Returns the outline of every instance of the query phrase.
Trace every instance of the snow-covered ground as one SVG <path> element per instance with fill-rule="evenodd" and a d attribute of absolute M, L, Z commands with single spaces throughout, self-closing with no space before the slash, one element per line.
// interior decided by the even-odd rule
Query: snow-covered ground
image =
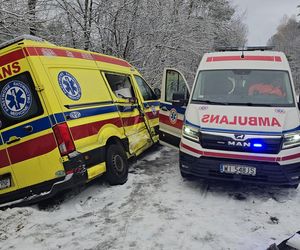
<path fill-rule="evenodd" d="M 162 147 L 155 151 L 151 151 L 131 166 L 129 180 L 125 185 L 110 187 L 101 180 L 97 179 L 78 192 L 72 192 L 67 195 L 62 202 L 52 202 L 48 207 L 41 209 L 37 205 L 29 207 L 8 209 L 0 212 L 0 249 L 92 249 L 199 249 L 266 249 L 272 242 L 280 242 L 300 229 L 300 191 L 291 189 L 270 188 L 251 185 L 243 185 L 219 183 L 211 183 L 207 184 L 199 181 L 185 181 L 180 176 L 178 168 L 178 152 Z"/>

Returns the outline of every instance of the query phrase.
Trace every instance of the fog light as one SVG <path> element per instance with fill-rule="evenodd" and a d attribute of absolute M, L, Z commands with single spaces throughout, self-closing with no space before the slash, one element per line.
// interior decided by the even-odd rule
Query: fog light
<path fill-rule="evenodd" d="M 186 165 L 182 164 L 181 167 L 184 168 L 188 169 L 189 167 Z"/>

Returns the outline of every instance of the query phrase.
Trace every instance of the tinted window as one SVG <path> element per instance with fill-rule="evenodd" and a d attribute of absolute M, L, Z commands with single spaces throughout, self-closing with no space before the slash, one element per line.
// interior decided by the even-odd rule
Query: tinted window
<path fill-rule="evenodd" d="M 43 113 L 43 111 L 38 95 L 36 91 L 31 77 L 28 71 L 0 82 L 0 128 L 4 128 L 18 123 L 29 119 L 39 115 Z"/>
<path fill-rule="evenodd" d="M 137 82 L 139 88 L 145 101 L 148 100 L 156 100 L 157 98 L 157 97 L 153 91 L 148 85 L 141 77 L 137 76 L 135 76 L 135 78 Z"/>

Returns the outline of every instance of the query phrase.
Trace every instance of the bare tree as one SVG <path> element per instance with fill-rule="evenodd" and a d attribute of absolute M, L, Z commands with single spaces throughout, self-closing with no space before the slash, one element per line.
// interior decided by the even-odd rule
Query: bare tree
<path fill-rule="evenodd" d="M 211 50 L 218 45 L 226 46 L 243 45 L 246 39 L 246 29 L 243 23 L 243 17 L 235 15 L 235 10 L 227 0 L 119 0 L 26 0 L 0 0 L 0 41 L 14 37 L 25 32 L 39 36 L 57 44 L 101 52 L 126 59 L 143 72 L 149 82 L 154 85 L 159 85 L 163 68 L 167 66 L 176 67 L 183 71 L 191 82 L 203 53 Z"/>
<path fill-rule="evenodd" d="M 37 0 L 28 0 L 28 8 L 29 24 L 29 31 L 30 35 L 36 35 L 36 8 Z"/>
<path fill-rule="evenodd" d="M 275 34 L 269 39 L 268 44 L 274 46 L 276 50 L 282 51 L 286 54 L 290 64 L 297 91 L 300 92 L 300 36 L 299 21 L 298 23 L 295 17 L 288 18 L 286 15 L 282 20 L 280 25 L 278 26 L 276 34 Z"/>

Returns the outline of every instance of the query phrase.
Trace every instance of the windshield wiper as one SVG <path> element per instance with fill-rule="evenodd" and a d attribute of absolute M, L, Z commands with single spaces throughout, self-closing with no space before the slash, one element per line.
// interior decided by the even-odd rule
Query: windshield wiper
<path fill-rule="evenodd" d="M 219 102 L 207 100 L 202 100 L 192 99 L 192 102 L 202 103 L 211 104 L 217 104 L 224 105 L 228 105 L 228 103 L 224 102 L 226 103 L 222 102 Z"/>

